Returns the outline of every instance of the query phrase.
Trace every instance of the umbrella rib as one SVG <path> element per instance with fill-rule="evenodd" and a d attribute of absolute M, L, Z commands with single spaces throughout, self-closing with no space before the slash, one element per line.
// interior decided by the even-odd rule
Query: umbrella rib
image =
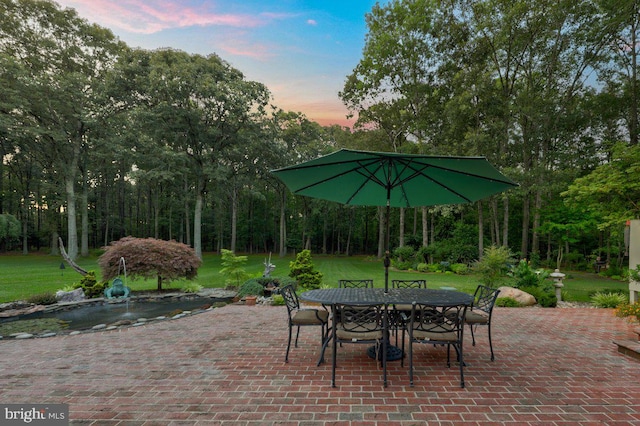
<path fill-rule="evenodd" d="M 377 178 L 374 173 L 364 174 L 361 169 L 364 165 L 365 168 L 380 161 L 377 158 L 366 162 L 359 160 L 339 161 L 322 164 L 322 166 L 354 163 L 354 166 L 350 169 L 337 174 L 333 175 L 297 189 L 293 193 L 297 193 L 314 187 L 336 179 L 343 176 L 354 172 L 383 186 L 381 182 Z M 286 170 L 291 170 L 312 169 L 320 165 L 308 165 L 289 169 Z M 362 188 L 366 183 L 366 179 L 351 198 L 350 196 L 349 202 L 344 204 L 348 204 Z"/>

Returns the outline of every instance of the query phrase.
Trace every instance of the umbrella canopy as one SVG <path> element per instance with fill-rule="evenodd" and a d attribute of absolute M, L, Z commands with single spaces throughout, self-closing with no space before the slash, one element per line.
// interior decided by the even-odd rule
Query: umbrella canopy
<path fill-rule="evenodd" d="M 336 152 L 306 162 L 272 171 L 293 193 L 350 205 L 377 206 L 387 206 L 385 245 L 385 292 L 388 288 L 389 246 L 389 207 L 409 207 L 467 203 L 476 201 L 518 185 L 503 175 L 483 157 L 430 156 L 383 152 L 374 152 L 343 149 Z"/>
<path fill-rule="evenodd" d="M 271 171 L 294 193 L 349 205 L 406 207 L 427 206 L 474 202 L 518 185 L 500 173 L 483 157 L 431 156 L 343 149 L 307 162 Z"/>

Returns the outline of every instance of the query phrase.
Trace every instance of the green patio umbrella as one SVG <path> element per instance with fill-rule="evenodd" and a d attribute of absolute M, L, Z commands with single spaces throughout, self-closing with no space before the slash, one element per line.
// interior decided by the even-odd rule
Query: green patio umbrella
<path fill-rule="evenodd" d="M 467 203 L 476 201 L 518 185 L 502 174 L 483 157 L 428 156 L 385 152 L 375 152 L 343 149 L 316 159 L 272 171 L 295 194 L 342 203 L 348 205 L 387 206 L 385 246 L 385 291 L 388 291 L 389 211 L 391 207 L 412 207 Z"/>

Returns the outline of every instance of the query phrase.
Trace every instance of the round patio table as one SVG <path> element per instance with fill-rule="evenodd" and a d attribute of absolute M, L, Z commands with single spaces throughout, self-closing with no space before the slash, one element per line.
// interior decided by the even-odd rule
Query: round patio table
<path fill-rule="evenodd" d="M 332 305 L 338 303 L 370 305 L 374 304 L 387 305 L 420 303 L 441 306 L 446 306 L 465 305 L 470 306 L 473 301 L 473 295 L 455 290 L 415 288 L 394 288 L 390 289 L 385 293 L 384 288 L 330 288 L 324 289 L 311 290 L 301 294 L 300 299 L 304 301 L 318 303 L 325 305 Z"/>
<path fill-rule="evenodd" d="M 470 294 L 454 290 L 415 288 L 391 288 L 385 293 L 384 288 L 331 288 L 312 290 L 302 293 L 300 299 L 308 302 L 319 303 L 326 306 L 340 303 L 358 305 L 410 305 L 414 303 L 427 304 L 437 306 L 449 306 L 464 305 L 471 306 L 474 296 Z M 404 356 L 402 350 L 388 343 L 387 361 L 399 360 Z M 331 337 L 329 334 L 323 345 L 318 365 L 324 360 L 324 351 Z M 372 347 L 368 351 L 370 357 L 375 358 L 375 351 Z"/>

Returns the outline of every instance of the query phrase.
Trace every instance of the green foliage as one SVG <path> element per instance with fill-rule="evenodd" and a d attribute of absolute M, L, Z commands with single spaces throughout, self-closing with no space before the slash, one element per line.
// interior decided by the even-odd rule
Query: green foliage
<path fill-rule="evenodd" d="M 620 305 L 625 304 L 628 300 L 627 296 L 617 292 L 611 292 L 607 293 L 601 292 L 597 292 L 591 297 L 591 301 L 593 305 L 599 308 L 616 308 Z"/>
<path fill-rule="evenodd" d="M 509 265 L 513 263 L 512 255 L 508 247 L 501 246 L 492 246 L 485 248 L 483 257 L 481 261 L 476 261 L 473 267 L 474 271 L 480 275 L 480 281 L 484 284 L 490 287 L 497 287 L 499 283 L 506 278 L 509 270 Z"/>
<path fill-rule="evenodd" d="M 640 264 L 639 264 L 633 269 L 629 269 L 628 272 L 629 278 L 634 281 L 639 282 L 640 282 Z"/>
<path fill-rule="evenodd" d="M 45 293 L 35 294 L 31 296 L 27 299 L 27 302 L 38 305 L 51 305 L 57 303 L 56 295 L 52 292 L 47 292 Z"/>
<path fill-rule="evenodd" d="M 83 277 L 79 283 L 74 284 L 74 288 L 82 288 L 86 298 L 94 298 L 103 297 L 104 291 L 110 284 L 109 282 L 98 282 L 94 271 L 88 271 L 88 273 Z"/>
<path fill-rule="evenodd" d="M 469 273 L 469 268 L 467 264 L 461 263 L 455 263 L 450 265 L 450 269 L 453 273 L 457 274 L 462 275 Z"/>
<path fill-rule="evenodd" d="M 239 288 L 237 293 L 238 297 L 242 298 L 249 295 L 258 296 L 262 296 L 264 293 L 264 286 L 256 278 L 252 278 L 242 283 Z"/>
<path fill-rule="evenodd" d="M 429 270 L 429 265 L 426 263 L 418 263 L 416 269 L 419 272 L 428 272 Z"/>
<path fill-rule="evenodd" d="M 393 252 L 394 259 L 399 263 L 412 263 L 415 258 L 416 253 L 414 247 L 410 246 L 403 246 L 395 249 Z"/>
<path fill-rule="evenodd" d="M 221 249 L 222 265 L 223 267 L 220 271 L 221 274 L 226 276 L 226 285 L 239 286 L 242 281 L 249 277 L 244 268 L 248 260 L 248 256 L 236 256 L 232 251 L 225 249 Z"/>
<path fill-rule="evenodd" d="M 260 277 L 255 279 L 265 287 L 283 287 L 287 285 L 292 285 L 295 289 L 297 286 L 297 281 L 290 277 Z"/>
<path fill-rule="evenodd" d="M 274 294 L 273 296 L 272 294 L 272 300 L 271 304 L 275 306 L 281 306 L 285 305 L 285 301 L 282 295 L 278 294 Z"/>
<path fill-rule="evenodd" d="M 414 263 L 410 261 L 406 261 L 392 260 L 392 264 L 396 269 L 401 270 L 408 270 L 412 268 L 413 264 Z"/>
<path fill-rule="evenodd" d="M 19 221 L 13 215 L 9 214 L 0 214 L 0 243 L 5 244 L 9 243 L 13 241 L 17 241 L 20 237 L 21 233 L 21 225 Z"/>
<path fill-rule="evenodd" d="M 500 297 L 496 299 L 495 306 L 504 307 L 520 307 L 522 306 L 519 302 L 512 298 L 508 297 Z"/>
<path fill-rule="evenodd" d="M 627 318 L 631 321 L 640 322 L 640 302 L 636 302 L 633 304 L 625 303 L 618 306 L 616 310 L 616 316 L 623 318 Z"/>
<path fill-rule="evenodd" d="M 289 276 L 295 279 L 298 283 L 300 287 L 307 289 L 319 289 L 322 282 L 323 273 L 315 270 L 311 258 L 311 250 L 303 250 L 297 254 L 295 261 L 289 262 L 290 271 Z"/>
<path fill-rule="evenodd" d="M 516 288 L 531 287 L 539 287 L 545 283 L 545 279 L 549 276 L 549 272 L 541 269 L 533 269 L 527 261 L 523 259 L 513 268 L 508 273 L 516 282 L 512 285 Z"/>
<path fill-rule="evenodd" d="M 640 216 L 640 206 L 637 202 L 640 196 L 640 145 L 631 145 L 624 143 L 618 143 L 613 148 L 611 160 L 599 166 L 590 174 L 575 180 L 563 194 L 570 205 L 592 213 L 598 218 L 600 230 L 609 227 L 616 228 L 627 219 Z"/>
<path fill-rule="evenodd" d="M 538 304 L 543 307 L 557 307 L 557 298 L 554 290 L 547 287 L 537 286 L 533 286 L 531 287 L 525 287 L 519 288 L 523 291 L 530 294 L 535 297 Z"/>
<path fill-rule="evenodd" d="M 181 291 L 185 293 L 197 293 L 203 289 L 203 286 L 197 283 L 193 282 L 190 282 L 186 283 L 181 287 Z"/>

